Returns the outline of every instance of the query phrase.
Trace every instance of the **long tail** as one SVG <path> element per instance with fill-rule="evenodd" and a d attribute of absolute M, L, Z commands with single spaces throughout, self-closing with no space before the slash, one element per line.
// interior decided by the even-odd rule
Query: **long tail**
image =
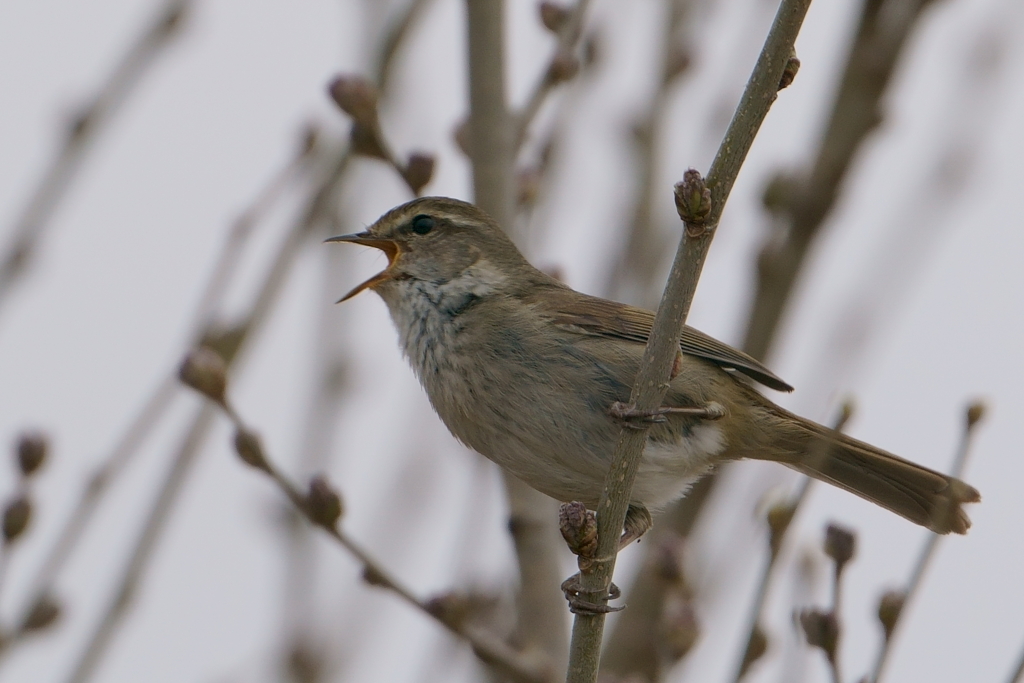
<path fill-rule="evenodd" d="M 772 452 L 783 455 L 782 463 L 816 479 L 838 486 L 939 534 L 966 533 L 971 523 L 961 504 L 981 501 L 976 489 L 960 480 L 934 471 L 780 409 L 773 406 L 782 428 L 772 431 L 775 436 Z"/>

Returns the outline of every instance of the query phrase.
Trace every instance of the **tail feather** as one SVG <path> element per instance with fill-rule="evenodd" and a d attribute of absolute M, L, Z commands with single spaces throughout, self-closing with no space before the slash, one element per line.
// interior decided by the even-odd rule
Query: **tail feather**
<path fill-rule="evenodd" d="M 939 534 L 966 533 L 971 523 L 961 504 L 981 501 L 976 489 L 958 479 L 939 473 L 847 436 L 787 413 L 784 422 L 788 427 L 779 431 L 783 443 L 775 444 L 782 447 L 775 452 L 785 452 L 791 456 L 783 462 L 798 471 L 856 494 Z"/>

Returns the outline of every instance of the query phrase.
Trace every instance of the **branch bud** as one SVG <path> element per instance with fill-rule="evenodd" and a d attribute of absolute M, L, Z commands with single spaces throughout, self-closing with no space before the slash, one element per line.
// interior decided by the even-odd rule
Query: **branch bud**
<path fill-rule="evenodd" d="M 414 194 L 419 195 L 424 186 L 428 184 L 432 178 L 435 165 L 435 157 L 429 154 L 414 152 L 409 157 L 405 168 L 402 173 L 404 179 Z"/>
<path fill-rule="evenodd" d="M 570 16 L 570 11 L 566 8 L 553 2 L 545 1 L 540 3 L 539 8 L 538 7 L 541 21 L 546 28 L 553 33 L 557 34 L 564 27 Z"/>
<path fill-rule="evenodd" d="M 26 432 L 20 436 L 16 446 L 18 466 L 23 476 L 28 477 L 34 474 L 44 462 L 48 451 L 48 443 L 46 437 L 40 432 Z"/>
<path fill-rule="evenodd" d="M 904 605 L 906 598 L 905 592 L 897 590 L 891 590 L 884 593 L 879 600 L 878 611 L 878 618 L 883 628 L 886 640 L 888 641 L 894 631 Z"/>
<path fill-rule="evenodd" d="M 839 626 L 838 621 L 834 613 L 827 613 L 816 610 L 805 610 L 800 613 L 799 619 L 809 645 L 822 649 L 830 661 L 834 661 L 839 635 Z"/>
<path fill-rule="evenodd" d="M 25 530 L 28 525 L 31 518 L 32 506 L 29 500 L 25 497 L 18 497 L 9 503 L 4 512 L 2 523 L 2 529 L 5 543 L 10 543 L 17 539 Z"/>
<path fill-rule="evenodd" d="M 576 76 L 580 68 L 580 63 L 578 58 L 570 52 L 566 51 L 559 51 L 552 60 L 548 68 L 547 77 L 552 83 L 559 83 L 567 81 Z"/>
<path fill-rule="evenodd" d="M 383 587 L 387 588 L 392 585 L 389 580 L 375 567 L 369 565 L 365 565 L 362 574 L 363 581 L 372 586 Z"/>
<path fill-rule="evenodd" d="M 46 628 L 54 623 L 61 614 L 61 607 L 50 595 L 42 595 L 36 602 L 26 617 L 20 628 L 24 632 L 38 631 Z"/>
<path fill-rule="evenodd" d="M 796 54 L 795 49 L 791 49 L 791 53 L 784 68 L 778 88 L 780 91 L 786 88 L 792 84 L 799 70 L 801 63 Z"/>
<path fill-rule="evenodd" d="M 580 502 L 575 501 L 562 504 L 559 509 L 559 529 L 571 552 L 583 559 L 590 559 L 594 557 L 598 544 L 596 515 Z"/>
<path fill-rule="evenodd" d="M 238 429 L 235 434 L 234 441 L 234 446 L 237 453 L 243 462 L 252 467 L 265 471 L 269 471 L 269 466 L 264 453 L 262 447 L 259 437 L 255 434 L 247 430 L 242 429 Z"/>
<path fill-rule="evenodd" d="M 683 180 L 674 186 L 675 200 L 679 216 L 685 222 L 687 234 L 693 237 L 699 237 L 704 233 L 705 222 L 711 211 L 711 194 L 701 174 L 696 170 L 691 168 L 684 173 Z"/>
<path fill-rule="evenodd" d="M 824 544 L 824 552 L 835 562 L 837 574 L 841 572 L 848 561 L 852 559 L 855 553 L 856 539 L 855 533 L 834 524 L 829 524 L 826 529 Z"/>
<path fill-rule="evenodd" d="M 334 529 L 343 512 L 343 504 L 340 497 L 331 486 L 324 475 L 317 475 L 311 479 L 306 499 L 306 504 L 311 520 L 317 524 L 328 529 Z"/>
<path fill-rule="evenodd" d="M 214 401 L 220 404 L 224 404 L 227 379 L 227 367 L 223 359 L 217 352 L 206 346 L 200 346 L 189 353 L 185 358 L 179 368 L 179 378 L 183 383 Z"/>
<path fill-rule="evenodd" d="M 770 551 L 773 558 L 780 552 L 782 542 L 796 512 L 796 508 L 792 502 L 786 501 L 771 506 L 766 514 L 766 518 L 769 529 L 769 539 Z"/>
<path fill-rule="evenodd" d="M 969 430 L 973 429 L 985 416 L 986 410 L 986 406 L 982 401 L 978 400 L 971 403 L 966 410 L 966 428 Z"/>
<path fill-rule="evenodd" d="M 762 204 L 767 211 L 774 213 L 789 212 L 795 201 L 798 190 L 798 184 L 792 174 L 779 170 L 774 173 L 766 185 L 762 195 Z"/>
<path fill-rule="evenodd" d="M 369 128 L 375 128 L 377 124 L 377 113 L 378 95 L 376 87 L 367 79 L 360 76 L 337 76 L 329 85 L 329 94 L 337 105 L 357 123 Z"/>

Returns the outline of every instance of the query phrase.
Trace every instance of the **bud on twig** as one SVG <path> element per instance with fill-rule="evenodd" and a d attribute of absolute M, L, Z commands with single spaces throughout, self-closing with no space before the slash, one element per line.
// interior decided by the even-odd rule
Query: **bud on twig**
<path fill-rule="evenodd" d="M 984 418 L 986 410 L 985 404 L 980 400 L 971 403 L 968 407 L 966 413 L 966 426 L 968 430 L 972 429 Z"/>
<path fill-rule="evenodd" d="M 796 511 L 796 506 L 790 501 L 778 503 L 769 508 L 766 518 L 769 529 L 769 542 L 771 555 L 774 557 L 780 552 L 782 542 Z"/>
<path fill-rule="evenodd" d="M 36 432 L 26 432 L 20 436 L 16 446 L 18 466 L 23 476 L 28 477 L 35 473 L 44 462 L 46 457 L 48 446 L 47 439 L 43 434 Z"/>
<path fill-rule="evenodd" d="M 402 172 L 403 178 L 415 195 L 419 195 L 423 187 L 427 185 L 432 178 L 435 165 L 435 157 L 429 154 L 414 152 L 409 157 L 406 166 Z"/>
<path fill-rule="evenodd" d="M 269 466 L 264 453 L 258 436 L 251 432 L 243 429 L 238 429 L 235 434 L 234 441 L 234 446 L 237 453 L 244 463 L 255 468 L 265 471 L 269 471 Z"/>
<path fill-rule="evenodd" d="M 906 593 L 898 590 L 891 590 L 884 593 L 879 600 L 878 611 L 878 618 L 883 628 L 886 641 L 890 639 L 898 621 L 906 599 Z"/>
<path fill-rule="evenodd" d="M 363 570 L 362 577 L 365 582 L 372 586 L 383 587 L 387 587 L 391 586 L 391 583 L 377 568 L 370 565 L 365 565 Z"/>
<path fill-rule="evenodd" d="M 36 602 L 26 617 L 20 628 L 23 632 L 28 632 L 41 630 L 53 624 L 61 614 L 61 610 L 60 606 L 51 596 L 43 595 Z"/>
<path fill-rule="evenodd" d="M 30 501 L 25 497 L 19 497 L 10 502 L 4 512 L 2 526 L 4 541 L 9 543 L 17 539 L 25 530 L 31 518 L 32 507 Z"/>
<path fill-rule="evenodd" d="M 778 90 L 785 89 L 793 83 L 801 65 L 800 61 L 796 55 L 795 49 L 792 49 L 783 72 L 779 85 Z"/>
<path fill-rule="evenodd" d="M 330 84 L 328 89 L 331 96 L 337 105 L 357 123 L 372 129 L 377 127 L 377 112 L 378 94 L 375 86 L 368 80 L 362 76 L 337 76 Z"/>
<path fill-rule="evenodd" d="M 846 563 L 854 557 L 856 544 L 856 536 L 853 532 L 834 524 L 829 524 L 826 530 L 824 544 L 824 551 L 836 563 L 836 574 L 841 573 Z"/>
<path fill-rule="evenodd" d="M 552 83 L 559 83 L 570 80 L 578 73 L 580 66 L 579 60 L 573 53 L 566 51 L 559 51 L 554 57 L 549 66 L 547 76 Z"/>
<path fill-rule="evenodd" d="M 429 599 L 425 605 L 426 611 L 443 623 L 458 631 L 464 624 L 469 616 L 471 607 L 469 599 L 464 595 L 456 593 L 446 593 Z"/>
<path fill-rule="evenodd" d="M 594 557 L 598 546 L 596 515 L 580 502 L 575 501 L 562 504 L 559 509 L 559 529 L 570 550 L 581 559 L 590 559 Z"/>
<path fill-rule="evenodd" d="M 705 232 L 705 222 L 711 211 L 711 194 L 701 174 L 696 170 L 691 168 L 684 173 L 683 180 L 674 186 L 675 200 L 679 216 L 685 222 L 687 234 L 692 237 L 699 237 Z"/>
<path fill-rule="evenodd" d="M 215 402 L 223 404 L 225 400 L 227 367 L 222 357 L 216 352 L 205 346 L 200 346 L 186 356 L 179 369 L 179 377 L 182 382 Z"/>
<path fill-rule="evenodd" d="M 809 645 L 822 649 L 830 661 L 834 661 L 839 637 L 839 626 L 837 618 L 832 612 L 827 613 L 816 610 L 805 610 L 800 613 L 799 619 Z"/>
<path fill-rule="evenodd" d="M 343 512 L 343 505 L 340 497 L 329 484 L 325 476 L 317 475 L 311 479 L 306 499 L 306 505 L 311 520 L 317 524 L 328 529 L 334 529 Z"/>
<path fill-rule="evenodd" d="M 564 7 L 553 2 L 545 1 L 540 3 L 539 8 L 539 12 L 542 23 L 547 29 L 553 33 L 559 33 L 570 17 L 570 11 Z"/>
<path fill-rule="evenodd" d="M 766 210 L 775 213 L 780 213 L 789 211 L 793 205 L 798 189 L 797 181 L 791 174 L 780 170 L 774 173 L 764 189 L 762 196 L 762 204 Z"/>

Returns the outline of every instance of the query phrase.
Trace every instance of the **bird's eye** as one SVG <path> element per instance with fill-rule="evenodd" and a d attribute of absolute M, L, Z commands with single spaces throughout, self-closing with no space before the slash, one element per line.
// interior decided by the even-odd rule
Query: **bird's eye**
<path fill-rule="evenodd" d="M 430 232 L 435 226 L 435 221 L 433 217 L 426 215 L 419 215 L 414 218 L 411 223 L 411 228 L 413 232 L 420 235 L 424 235 Z"/>

